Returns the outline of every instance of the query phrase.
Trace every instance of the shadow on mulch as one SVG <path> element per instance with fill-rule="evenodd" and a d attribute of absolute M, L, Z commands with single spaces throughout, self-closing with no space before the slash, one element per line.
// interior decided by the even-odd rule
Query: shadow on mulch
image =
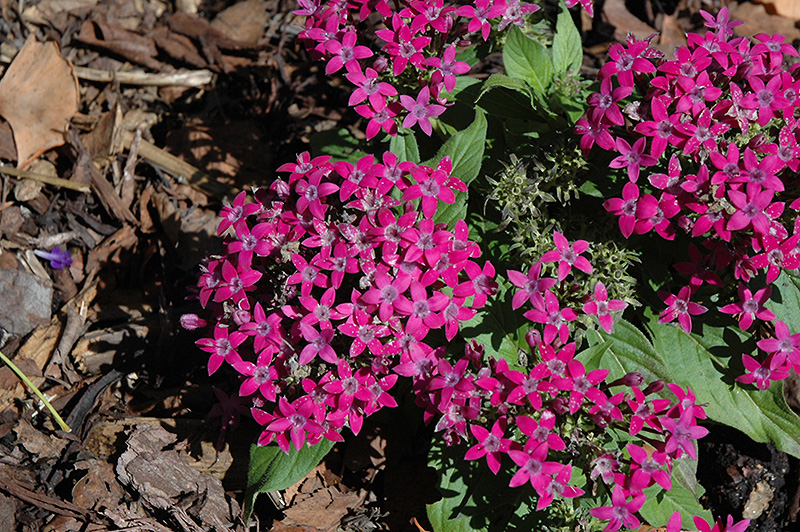
<path fill-rule="evenodd" d="M 746 518 L 752 519 L 747 532 L 767 532 L 797 530 L 798 498 L 800 494 L 800 461 L 768 444 L 757 443 L 744 434 L 730 427 L 715 425 L 709 427 L 709 434 L 699 441 L 699 449 L 697 478 L 706 491 L 700 502 L 715 515 L 725 519 L 727 515 L 732 515 L 736 521 Z"/>

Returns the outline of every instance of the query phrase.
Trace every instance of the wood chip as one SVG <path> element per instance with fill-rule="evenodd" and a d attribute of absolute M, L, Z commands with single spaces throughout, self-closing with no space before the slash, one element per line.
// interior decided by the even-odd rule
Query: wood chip
<path fill-rule="evenodd" d="M 134 229 L 130 226 L 125 226 L 109 237 L 104 240 L 100 245 L 90 251 L 86 263 L 85 269 L 87 277 L 94 277 L 100 270 L 102 266 L 109 262 L 120 263 L 120 254 L 125 250 L 131 250 L 138 242 L 138 238 L 135 233 Z"/>
<path fill-rule="evenodd" d="M 31 332 L 35 328 L 49 325 L 51 318 L 51 310 L 53 290 L 51 282 L 21 270 L 15 269 L 0 269 L 0 291 L 3 295 L 4 304 L 0 308 L 0 327 L 13 334 L 23 336 Z"/>
<path fill-rule="evenodd" d="M 95 165 L 91 156 L 76 134 L 70 134 L 70 142 L 79 152 L 75 166 L 73 179 L 81 183 L 90 184 L 108 214 L 120 220 L 131 224 L 138 225 L 138 221 L 114 189 L 113 185 L 103 176 Z"/>
<path fill-rule="evenodd" d="M 204 530 L 195 523 L 195 519 L 205 527 L 215 527 L 219 530 L 230 530 L 239 512 L 236 502 L 228 498 L 219 480 L 209 475 L 202 475 L 188 465 L 175 450 L 170 450 L 176 441 L 176 436 L 159 427 L 143 424 L 136 426 L 127 441 L 127 450 L 117 459 L 116 472 L 121 483 L 138 493 L 145 503 L 155 509 L 168 513 L 182 529 L 193 532 Z"/>
<path fill-rule="evenodd" d="M 6 496 L 0 492 L 0 531 L 5 532 L 9 532 L 17 530 L 15 515 L 16 513 L 16 503 L 14 499 Z"/>
<path fill-rule="evenodd" d="M 91 46 L 103 49 L 136 63 L 157 71 L 163 68 L 162 63 L 156 59 L 158 52 L 152 39 L 147 38 L 118 26 L 94 20 L 84 22 L 76 39 Z"/>
<path fill-rule="evenodd" d="M 89 153 L 93 161 L 102 164 L 108 162 L 122 151 L 122 131 L 121 127 L 123 116 L 120 106 L 117 103 L 111 111 L 104 113 L 91 131 L 81 136 L 81 141 Z"/>
<path fill-rule="evenodd" d="M 125 450 L 119 446 L 125 432 L 138 425 L 147 424 L 156 427 L 166 427 L 180 438 L 188 438 L 202 428 L 202 420 L 146 417 L 130 417 L 126 419 L 100 422 L 93 426 L 85 439 L 84 448 L 99 458 L 106 459 Z M 227 444 L 218 454 L 211 441 L 200 441 L 199 450 L 196 446 L 191 453 L 186 450 L 179 451 L 182 457 L 190 467 L 202 474 L 206 474 L 227 482 L 233 480 L 237 487 L 244 487 L 247 475 L 246 465 L 234 460 L 231 450 Z M 239 446 L 237 442 L 236 453 L 246 453 L 250 450 L 248 445 Z"/>

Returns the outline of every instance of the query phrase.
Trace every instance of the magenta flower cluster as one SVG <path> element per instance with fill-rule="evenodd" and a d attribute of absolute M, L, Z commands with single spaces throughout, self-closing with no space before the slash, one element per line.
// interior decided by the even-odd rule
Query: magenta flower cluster
<path fill-rule="evenodd" d="M 659 322 L 677 321 L 688 334 L 692 328 L 692 317 L 705 313 L 709 308 L 691 300 L 704 285 L 718 293 L 724 276 L 738 280 L 738 301 L 719 306 L 719 312 L 736 316 L 741 330 L 751 329 L 757 321 L 768 324 L 775 334 L 758 342 L 762 356 L 742 355 L 746 373 L 737 380 L 767 389 L 771 381 L 787 378 L 790 368 L 800 369 L 800 335 L 794 334 L 767 308 L 771 287 L 782 270 L 796 270 L 800 264 L 800 232 L 796 221 L 799 205 L 797 172 L 800 167 L 800 130 L 797 118 L 800 107 L 800 71 L 796 66 L 784 68 L 784 55 L 798 56 L 797 50 L 780 35 L 757 34 L 754 41 L 733 36 L 733 28 L 741 22 L 731 21 L 726 7 L 715 17 L 703 11 L 708 30 L 704 35 L 688 34 L 688 44 L 677 49 L 673 59 L 663 58 L 645 42 L 633 40 L 611 46 L 608 61 L 600 70 L 600 92 L 589 97 L 589 110 L 576 126 L 585 152 L 596 146 L 618 154 L 609 165 L 623 171 L 626 179 L 621 198 L 609 198 L 604 204 L 607 211 L 619 217 L 619 228 L 625 237 L 652 231 L 671 241 L 679 230 L 702 242 L 689 248 L 689 261 L 674 266 L 691 280 L 676 294 L 658 293 L 668 307 L 661 313 Z"/>
<path fill-rule="evenodd" d="M 435 168 L 400 161 L 388 151 L 379 162 L 367 155 L 354 164 L 301 154 L 296 161 L 278 168 L 290 176 L 254 193 L 256 201 L 248 204 L 245 192 L 222 210 L 219 233 L 226 235 L 224 255 L 209 259 L 199 281 L 199 298 L 203 306 L 212 305 L 217 315 L 212 336 L 196 342 L 210 356 L 208 366 L 210 375 L 226 363 L 242 375 L 240 396 L 252 398 L 254 419 L 265 427 L 259 443 L 275 441 L 285 450 L 325 438 L 337 441 L 345 424 L 358 434 L 365 417 L 396 402 L 388 392 L 419 354 L 433 351 L 424 341 L 430 329 L 442 329 L 447 340 L 454 338 L 461 322 L 471 318 L 497 288 L 491 263 L 478 263 L 481 251 L 470 239 L 465 222 L 459 221 L 452 230 L 433 220 L 439 202 L 454 203 L 456 191 L 467 189 L 461 181 L 451 175 L 452 165 L 447 157 Z"/>
<path fill-rule="evenodd" d="M 574 284 L 575 269 L 589 274 L 594 268 L 582 254 L 589 248 L 585 240 L 569 241 L 562 233 L 554 233 L 554 249 L 543 254 L 527 273 L 511 270 L 507 276 L 517 288 L 512 297 L 512 307 L 533 306 L 524 314 L 533 324 L 526 338 L 537 363 L 529 370 L 513 369 L 505 359 L 484 359 L 483 346 L 473 340 L 468 344 L 465 356 L 453 364 L 444 357 L 444 348 L 411 352 L 410 361 L 395 368 L 398 373 L 412 378 L 418 403 L 426 409 L 426 419 L 433 420 L 447 443 L 472 442 L 464 457 L 468 460 L 484 460 L 495 475 L 506 465 L 512 468 L 510 487 L 530 484 L 538 494 L 536 509 L 548 507 L 556 497 L 571 498 L 584 494 L 584 490 L 570 484 L 574 467 L 581 467 L 590 479 L 604 483 L 611 494 L 613 506 L 589 510 L 597 518 L 608 521 L 606 531 L 616 531 L 622 526 L 639 527 L 635 514 L 646 500 L 643 490 L 656 484 L 667 491 L 672 488 L 670 474 L 673 461 L 685 454 L 696 459 L 694 441 L 709 432 L 696 423 L 706 415 L 690 390 L 668 383 L 676 402 L 656 396 L 666 386 L 660 381 L 645 385 L 639 373 L 630 373 L 612 382 L 607 382 L 608 369 L 588 370 L 576 357 L 576 343 L 572 340 L 572 324 L 580 313 L 594 315 L 605 330 L 612 331 L 614 317 L 626 307 L 623 301 L 610 300 L 602 282 L 585 301 L 575 303 L 557 294 L 569 293 Z M 622 429 L 638 439 L 626 446 L 626 454 L 605 448 L 593 440 L 580 435 L 612 428 Z M 566 450 L 567 443 L 580 449 L 578 464 Z M 582 429 L 568 436 L 565 429 L 571 422 Z M 542 274 L 552 270 L 554 277 Z"/>
<path fill-rule="evenodd" d="M 509 277 L 518 288 L 512 298 L 513 307 L 532 306 L 525 314 L 533 324 L 527 339 L 538 361 L 529 372 L 511 368 L 506 360 L 484 360 L 482 346 L 471 341 L 463 358 L 453 361 L 444 348 L 425 343 L 430 329 L 442 329 L 447 340 L 453 340 L 462 322 L 471 318 L 498 290 L 491 262 L 478 263 L 480 248 L 470 240 L 466 224 L 459 220 L 452 230 L 433 220 L 440 202 L 453 202 L 463 183 L 451 175 L 451 162 L 446 158 L 435 168 L 400 161 L 387 151 L 378 162 L 370 155 L 353 164 L 304 154 L 279 169 L 290 176 L 256 192 L 252 203 L 243 192 L 222 209 L 218 232 L 225 237 L 225 254 L 208 259 L 198 284 L 200 303 L 214 311 L 213 335 L 197 341 L 198 347 L 209 354 L 209 374 L 228 364 L 241 375 L 240 397 L 251 402 L 251 416 L 264 427 L 258 443 L 276 442 L 284 451 L 327 439 L 338 442 L 345 425 L 358 434 L 366 417 L 396 403 L 390 392 L 400 376 L 410 377 L 417 400 L 449 444 L 472 440 L 464 459 L 485 459 L 491 472 L 499 472 L 504 462 L 514 470 L 509 486 L 531 485 L 538 494 L 537 508 L 546 508 L 557 498 L 579 497 L 584 491 L 570 483 L 575 465 L 567 447 L 566 420 L 571 419 L 588 431 L 616 426 L 639 438 L 621 453 L 605 449 L 591 440 L 570 436 L 571 445 L 581 445 L 590 478 L 608 485 L 614 506 L 591 510 L 599 519 L 608 519 L 608 531 L 639 522 L 634 515 L 644 501 L 643 489 L 656 484 L 670 490 L 671 462 L 685 454 L 695 459 L 694 441 L 708 432 L 696 423 L 706 415 L 690 390 L 668 384 L 676 402 L 654 396 L 665 387 L 660 381 L 645 386 L 638 373 L 607 383 L 608 370 L 589 370 L 577 359 L 570 324 L 580 312 L 596 316 L 601 327 L 609 331 L 624 302 L 610 299 L 603 283 L 573 308 L 559 299 L 574 283 L 576 272 L 590 273 L 594 269 L 584 255 L 589 243 L 555 234 L 552 248 L 526 274 L 510 270 Z M 189 329 L 203 326 L 203 319 L 188 314 L 183 321 Z"/>
<path fill-rule="evenodd" d="M 470 35 L 479 35 L 485 41 L 490 37 L 493 21 L 500 31 L 511 25 L 524 25 L 524 15 L 537 11 L 540 7 L 517 0 L 481 0 L 461 5 L 446 5 L 444 0 L 415 0 L 398 4 L 387 0 L 334 0 L 323 3 L 319 0 L 300 0 L 302 9 L 294 13 L 306 16 L 305 29 L 298 35 L 315 58 L 326 62 L 325 74 L 343 71 L 346 79 L 356 87 L 349 98 L 349 105 L 367 121 L 366 135 L 369 140 L 382 131 L 396 136 L 399 123 L 404 129 L 418 125 L 427 136 L 432 134 L 432 119 L 446 111 L 447 93 L 455 88 L 457 76 L 468 72 L 471 66 L 455 58 L 459 49 L 471 44 Z M 363 27 L 375 27 L 365 23 L 369 16 L 376 13 L 383 18 L 381 28 L 368 37 L 363 34 Z"/>

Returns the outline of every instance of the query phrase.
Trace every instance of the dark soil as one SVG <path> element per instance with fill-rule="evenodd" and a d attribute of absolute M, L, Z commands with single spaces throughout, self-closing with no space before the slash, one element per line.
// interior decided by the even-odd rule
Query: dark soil
<path fill-rule="evenodd" d="M 710 434 L 699 441 L 698 480 L 707 491 L 700 501 L 717 516 L 732 515 L 736 520 L 747 518 L 752 520 L 748 532 L 767 532 L 797 530 L 798 496 L 800 468 L 800 461 L 778 450 L 774 446 L 755 442 L 743 433 L 728 427 L 716 425 L 710 427 Z"/>

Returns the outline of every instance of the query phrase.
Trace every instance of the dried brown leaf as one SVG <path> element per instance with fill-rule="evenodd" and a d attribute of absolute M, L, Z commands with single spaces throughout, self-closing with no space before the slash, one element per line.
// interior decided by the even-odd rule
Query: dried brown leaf
<path fill-rule="evenodd" d="M 61 55 L 57 44 L 53 42 L 39 43 L 32 34 L 26 42 L 0 81 L 0 114 L 8 121 L 14 134 L 18 167 L 25 167 L 35 158 L 50 149 L 64 144 L 68 121 L 78 110 L 80 93 L 73 65 Z"/>
<path fill-rule="evenodd" d="M 609 23 L 615 27 L 614 38 L 620 42 L 624 41 L 628 33 L 633 33 L 640 40 L 648 37 L 657 31 L 652 27 L 631 13 L 627 8 L 624 0 L 607 0 L 604 4 L 604 13 Z"/>
<path fill-rule="evenodd" d="M 40 430 L 32 426 L 30 422 L 23 418 L 21 418 L 14 430 L 17 436 L 17 440 L 25 450 L 39 459 L 51 459 L 60 456 L 64 448 L 68 443 L 67 439 L 60 438 L 54 435 L 46 435 Z"/>
<path fill-rule="evenodd" d="M 753 4 L 749 3 L 741 3 L 732 9 L 731 19 L 740 20 L 745 23 L 735 28 L 736 34 L 740 36 L 751 37 L 759 33 L 767 31 L 770 33 L 779 33 L 786 36 L 786 42 L 791 42 L 796 39 L 800 38 L 800 31 L 795 26 L 795 22 L 787 18 L 769 13 L 764 5 Z"/>
<path fill-rule="evenodd" d="M 0 159 L 11 161 L 16 161 L 16 152 L 13 134 L 10 125 L 4 120 L 0 119 Z"/>
<path fill-rule="evenodd" d="M 42 377 L 42 368 L 38 367 L 35 362 L 27 358 L 20 358 L 18 357 L 14 359 L 14 363 L 22 373 L 29 377 Z M 19 385 L 20 381 L 16 374 L 9 368 L 5 366 L 0 367 L 0 389 L 4 389 L 9 390 Z"/>
<path fill-rule="evenodd" d="M 674 50 L 687 43 L 686 35 L 678 20 L 676 15 L 665 15 L 662 20 L 659 34 L 658 43 L 656 47 L 669 58 L 673 57 Z"/>
<path fill-rule="evenodd" d="M 227 8 L 218 14 L 211 23 L 211 27 L 232 40 L 256 44 L 263 36 L 268 21 L 267 8 L 269 3 L 265 0 L 243 0 Z"/>
<path fill-rule="evenodd" d="M 319 490 L 304 496 L 299 496 L 294 499 L 301 499 L 284 510 L 285 518 L 284 523 L 288 525 L 300 525 L 311 526 L 321 530 L 334 529 L 347 514 L 349 509 L 357 506 L 361 498 L 355 493 L 344 493 L 334 486 Z"/>
<path fill-rule="evenodd" d="M 87 474 L 75 484 L 72 490 L 72 499 L 74 503 L 89 508 L 95 508 L 99 506 L 110 507 L 116 506 L 122 499 L 125 493 L 122 487 L 117 481 L 113 466 L 105 461 L 97 459 L 89 459 L 76 464 L 76 470 L 86 470 Z"/>
<path fill-rule="evenodd" d="M 800 3 L 796 0 L 756 0 L 757 2 L 765 5 L 768 11 L 777 15 L 791 19 L 795 21 L 800 21 Z M 771 27 L 770 32 L 774 31 Z"/>

